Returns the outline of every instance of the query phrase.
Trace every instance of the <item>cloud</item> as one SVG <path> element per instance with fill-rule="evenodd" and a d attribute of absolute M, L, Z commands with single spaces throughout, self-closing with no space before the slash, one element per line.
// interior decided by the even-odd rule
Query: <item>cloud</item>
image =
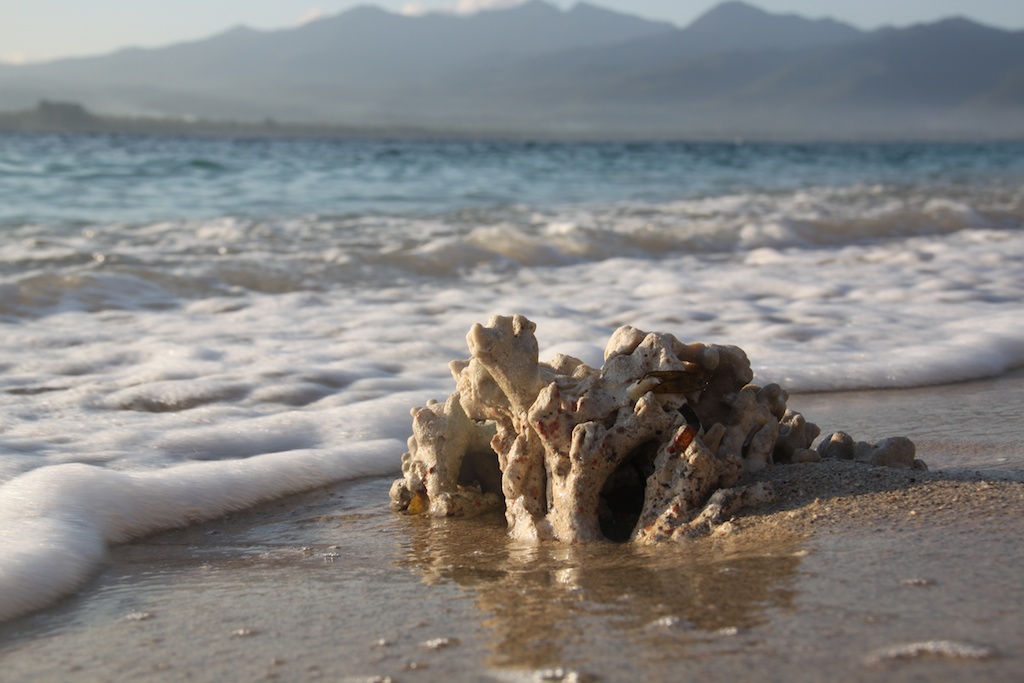
<path fill-rule="evenodd" d="M 0 53 L 0 63 L 15 65 L 19 65 L 27 63 L 29 61 L 26 53 L 19 51 L 14 51 L 10 52 L 6 52 Z"/>
<path fill-rule="evenodd" d="M 509 8 L 523 3 L 526 0 L 458 0 L 455 11 L 460 14 L 470 14 L 482 11 Z"/>
<path fill-rule="evenodd" d="M 326 12 L 320 7 L 315 6 L 308 9 L 296 19 L 296 24 L 300 26 L 308 24 L 323 18 L 326 16 Z"/>
<path fill-rule="evenodd" d="M 464 15 L 477 13 L 483 11 L 509 8 L 522 4 L 527 0 L 458 0 L 441 4 L 431 3 L 429 4 L 420 0 L 413 0 L 408 2 L 399 10 L 401 14 L 409 16 L 419 16 L 431 12 L 455 13 Z"/>
<path fill-rule="evenodd" d="M 410 16 L 419 16 L 425 14 L 430 11 L 428 7 L 421 2 L 415 1 L 406 3 L 400 10 L 400 14 Z"/>

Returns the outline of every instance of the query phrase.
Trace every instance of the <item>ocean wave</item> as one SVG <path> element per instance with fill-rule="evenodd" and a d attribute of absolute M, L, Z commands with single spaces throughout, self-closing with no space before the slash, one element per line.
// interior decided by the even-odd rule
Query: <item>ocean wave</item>
<path fill-rule="evenodd" d="M 562 351 L 599 366 L 605 341 L 621 325 L 672 333 L 682 340 L 739 345 L 748 352 L 758 383 L 776 381 L 795 391 L 917 386 L 997 375 L 1024 364 L 1024 329 L 1019 323 L 1024 292 L 1024 189 L 1019 148 L 762 147 L 650 145 L 636 147 L 374 143 L 231 143 L 31 136 L 11 142 L 0 136 L 0 184 L 11 201 L 0 208 L 0 449 L 0 515 L 9 531 L 0 554 L 0 618 L 24 612 L 72 590 L 96 567 L 107 544 L 343 477 L 396 471 L 410 430 L 409 409 L 452 392 L 448 361 L 467 357 L 466 330 L 494 314 L 523 314 L 536 322 L 542 359 Z"/>
<path fill-rule="evenodd" d="M 35 224 L 4 227 L 6 238 L 13 245 L 0 258 L 5 313 L 58 306 L 62 291 L 74 308 L 122 307 L 120 292 L 138 292 L 140 305 L 157 305 L 162 297 L 188 298 L 247 291 L 277 293 L 349 287 L 377 287 L 432 278 L 459 278 L 479 270 L 503 274 L 521 268 L 556 267 L 623 257 L 657 260 L 683 254 L 737 260 L 761 249 L 839 249 L 860 244 L 974 230 L 1019 231 L 1024 224 L 1024 189 L 1003 188 L 940 196 L 890 187 L 868 185 L 842 188 L 823 187 L 783 193 L 750 192 L 662 203 L 621 202 L 603 205 L 568 205 L 547 209 L 518 205 L 418 216 L 365 214 L 334 217 L 317 215 L 271 220 L 236 216 L 210 220 L 168 221 L 138 225 L 42 226 Z"/>
<path fill-rule="evenodd" d="M 314 451 L 295 451 L 255 456 L 251 459 L 182 465 L 157 471 L 126 473 L 76 463 L 39 468 L 0 486 L 0 516 L 4 521 L 4 545 L 0 553 L 0 622 L 52 603 L 79 588 L 103 563 L 109 544 L 122 543 L 157 531 L 180 527 L 221 516 L 277 497 L 306 490 L 338 480 L 382 474 L 392 469 L 387 453 L 401 447 L 399 442 L 372 442 L 352 446 L 345 455 L 328 455 Z"/>
<path fill-rule="evenodd" d="M 792 391 L 918 386 L 993 376 L 1024 365 L 1024 329 L 1020 324 L 1024 230 L 973 227 L 827 246 L 780 242 L 726 251 L 568 258 L 527 234 L 505 241 L 485 231 L 464 233 L 459 275 L 413 273 L 402 259 L 425 259 L 425 248 L 397 249 L 396 278 L 356 283 L 298 269 L 316 285 L 269 291 L 219 275 L 220 252 L 212 244 L 248 239 L 279 239 L 274 225 L 237 222 L 196 226 L 217 239 L 200 244 L 177 223 L 147 226 L 145 241 L 180 245 L 154 256 L 149 279 L 138 276 L 140 251 L 126 274 L 98 262 L 84 276 L 31 274 L 4 284 L 4 303 L 15 286 L 35 288 L 7 308 L 0 366 L 0 509 L 7 535 L 0 556 L 0 619 L 22 614 L 76 590 L 100 564 L 107 545 L 346 477 L 397 472 L 410 428 L 408 409 L 452 392 L 448 361 L 466 357 L 465 333 L 494 313 L 522 313 L 536 322 L 543 360 L 560 351 L 600 365 L 604 342 L 620 324 L 673 333 L 681 340 L 734 344 L 748 352 L 758 383 L 776 381 Z M 261 270 L 295 270 L 296 256 L 286 251 Z M 508 264 L 529 252 L 540 264 L 494 267 L 494 259 L 479 252 L 498 254 Z M 246 277 L 261 277 L 258 258 L 254 263 Z M 421 244 L 444 244 L 436 234 Z M 295 221 L 308 229 L 318 221 Z"/>

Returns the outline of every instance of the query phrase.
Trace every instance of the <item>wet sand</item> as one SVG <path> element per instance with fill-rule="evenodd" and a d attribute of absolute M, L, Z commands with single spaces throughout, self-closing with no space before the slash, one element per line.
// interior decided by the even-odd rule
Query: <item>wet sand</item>
<path fill-rule="evenodd" d="M 839 462 L 775 467 L 764 474 L 780 493 L 778 504 L 741 512 L 722 533 L 676 547 L 521 545 L 503 537 L 503 518 L 439 521 L 394 515 L 387 509 L 388 478 L 351 482 L 276 502 L 211 523 L 156 536 L 113 549 L 108 567 L 76 596 L 34 615 L 0 625 L 0 681 L 194 680 L 474 681 L 479 680 L 707 681 L 711 680 L 846 681 L 1018 681 L 1024 679 L 1024 579 L 1024 428 L 1019 415 L 1024 374 L 1000 380 L 914 390 L 793 396 L 789 404 L 828 432 L 839 428 L 869 442 L 896 433 L 910 435 L 932 471 L 924 473 Z"/>

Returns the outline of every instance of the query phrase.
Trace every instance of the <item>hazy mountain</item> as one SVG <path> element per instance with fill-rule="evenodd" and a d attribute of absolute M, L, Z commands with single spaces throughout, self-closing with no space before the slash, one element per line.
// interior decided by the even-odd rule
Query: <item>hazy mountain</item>
<path fill-rule="evenodd" d="M 78 101 L 99 112 L 261 120 L 265 118 L 360 125 L 459 126 L 481 131 L 514 130 L 701 136 L 894 136 L 932 131 L 938 135 L 1024 135 L 1024 33 L 995 30 L 959 18 L 910 28 L 864 32 L 833 20 L 771 14 L 740 2 L 725 2 L 682 29 L 579 3 L 569 11 L 537 0 L 509 9 L 464 16 L 433 14 L 411 17 L 363 6 L 298 28 L 261 32 L 240 27 L 206 39 L 155 49 L 129 49 L 102 56 L 0 69 L 0 110 L 31 106 L 41 99 Z"/>
<path fill-rule="evenodd" d="M 809 20 L 793 15 L 774 15 L 742 2 L 730 1 L 716 6 L 684 29 L 665 32 L 615 44 L 573 49 L 568 47 L 553 55 L 502 64 L 506 70 L 527 73 L 531 70 L 543 74 L 576 73 L 576 78 L 593 76 L 600 79 L 609 72 L 660 70 L 665 64 L 734 52 L 749 52 L 770 49 L 792 50 L 809 47 L 847 43 L 864 38 L 867 34 L 853 27 L 831 20 Z"/>
<path fill-rule="evenodd" d="M 374 7 L 360 7 L 297 28 L 263 32 L 240 27 L 203 40 L 154 49 L 128 49 L 97 57 L 64 60 L 0 71 L 0 107 L 23 106 L 43 98 L 80 100 L 94 108 L 126 113 L 152 113 L 247 117 L 270 115 L 311 119 L 368 114 L 406 91 L 417 91 L 429 86 L 431 80 L 472 65 L 495 64 L 567 49 L 610 44 L 677 31 L 672 25 L 640 19 L 581 3 L 568 12 L 536 0 L 504 11 L 483 12 L 469 16 L 434 14 L 412 17 L 390 13 Z"/>
<path fill-rule="evenodd" d="M 872 33 L 838 33 L 833 42 L 813 47 L 810 39 L 801 48 L 783 48 L 766 31 L 760 49 L 697 50 L 682 37 L 691 35 L 702 21 L 673 37 L 675 42 L 691 46 L 673 57 L 667 49 L 647 50 L 635 44 L 556 55 L 516 63 L 494 87 L 532 89 L 565 81 L 574 83 L 573 90 L 585 98 L 685 104 L 718 101 L 771 104 L 790 102 L 846 105 L 895 106 L 948 106 L 989 101 L 1019 102 L 1022 94 L 1013 87 L 1024 73 L 1024 32 L 1010 32 L 987 28 L 961 18 L 899 30 L 889 29 Z M 623 59 L 606 59 L 608 53 L 622 54 Z M 658 38 L 659 49 L 670 42 Z M 632 52 L 632 58 L 625 58 L 625 50 Z M 600 60 L 600 71 L 592 66 Z"/>
<path fill-rule="evenodd" d="M 534 0 L 510 9 L 460 16 L 436 13 L 408 17 L 365 5 L 295 28 L 267 32 L 238 27 L 210 38 L 156 49 L 127 49 L 103 56 L 63 60 L 19 68 L 27 74 L 55 79 L 87 75 L 99 82 L 119 83 L 154 78 L 217 80 L 228 78 L 252 80 L 278 76 L 301 81 L 325 78 L 332 80 L 354 74 L 426 72 L 441 69 L 457 69 L 476 60 L 507 60 L 582 47 L 606 45 L 677 30 L 670 24 L 643 20 L 582 3 L 567 12 L 539 0 Z"/>
<path fill-rule="evenodd" d="M 722 3 L 700 17 L 682 32 L 682 39 L 691 49 L 705 54 L 738 51 L 750 51 L 775 48 L 794 49 L 831 45 L 853 41 L 863 37 L 864 33 L 849 25 L 830 19 L 811 20 L 793 14 L 779 15 L 771 14 L 742 2 L 732 1 Z"/>
<path fill-rule="evenodd" d="M 465 72 L 459 75 L 460 85 L 448 82 L 451 99 L 468 91 L 491 107 L 482 118 L 513 115 L 540 125 L 545 117 L 586 127 L 611 129 L 625 121 L 636 127 L 671 135 L 681 132 L 697 136 L 820 137 L 977 137 L 1024 136 L 1024 33 L 993 29 L 959 18 L 902 29 L 863 32 L 835 22 L 771 15 L 741 3 L 725 3 L 679 32 L 613 46 L 562 52 L 507 64 L 499 71 L 480 69 L 468 89 Z M 543 110 L 516 104 L 545 102 Z"/>

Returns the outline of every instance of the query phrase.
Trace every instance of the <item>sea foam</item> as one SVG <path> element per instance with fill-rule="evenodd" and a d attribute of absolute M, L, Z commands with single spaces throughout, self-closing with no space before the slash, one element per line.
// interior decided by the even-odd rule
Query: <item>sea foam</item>
<path fill-rule="evenodd" d="M 0 486 L 0 519 L 4 520 L 2 531 L 3 549 L 0 553 L 0 622 L 43 606 L 79 588 L 102 563 L 109 544 L 122 543 L 147 534 L 207 520 L 277 497 L 315 488 L 337 480 L 385 473 L 394 468 L 393 454 L 402 448 L 400 443 L 385 441 L 353 444 L 343 453 L 329 455 L 318 451 L 292 451 L 256 456 L 243 460 L 185 464 L 156 471 L 125 473 L 82 464 L 57 465 L 35 469 Z"/>

